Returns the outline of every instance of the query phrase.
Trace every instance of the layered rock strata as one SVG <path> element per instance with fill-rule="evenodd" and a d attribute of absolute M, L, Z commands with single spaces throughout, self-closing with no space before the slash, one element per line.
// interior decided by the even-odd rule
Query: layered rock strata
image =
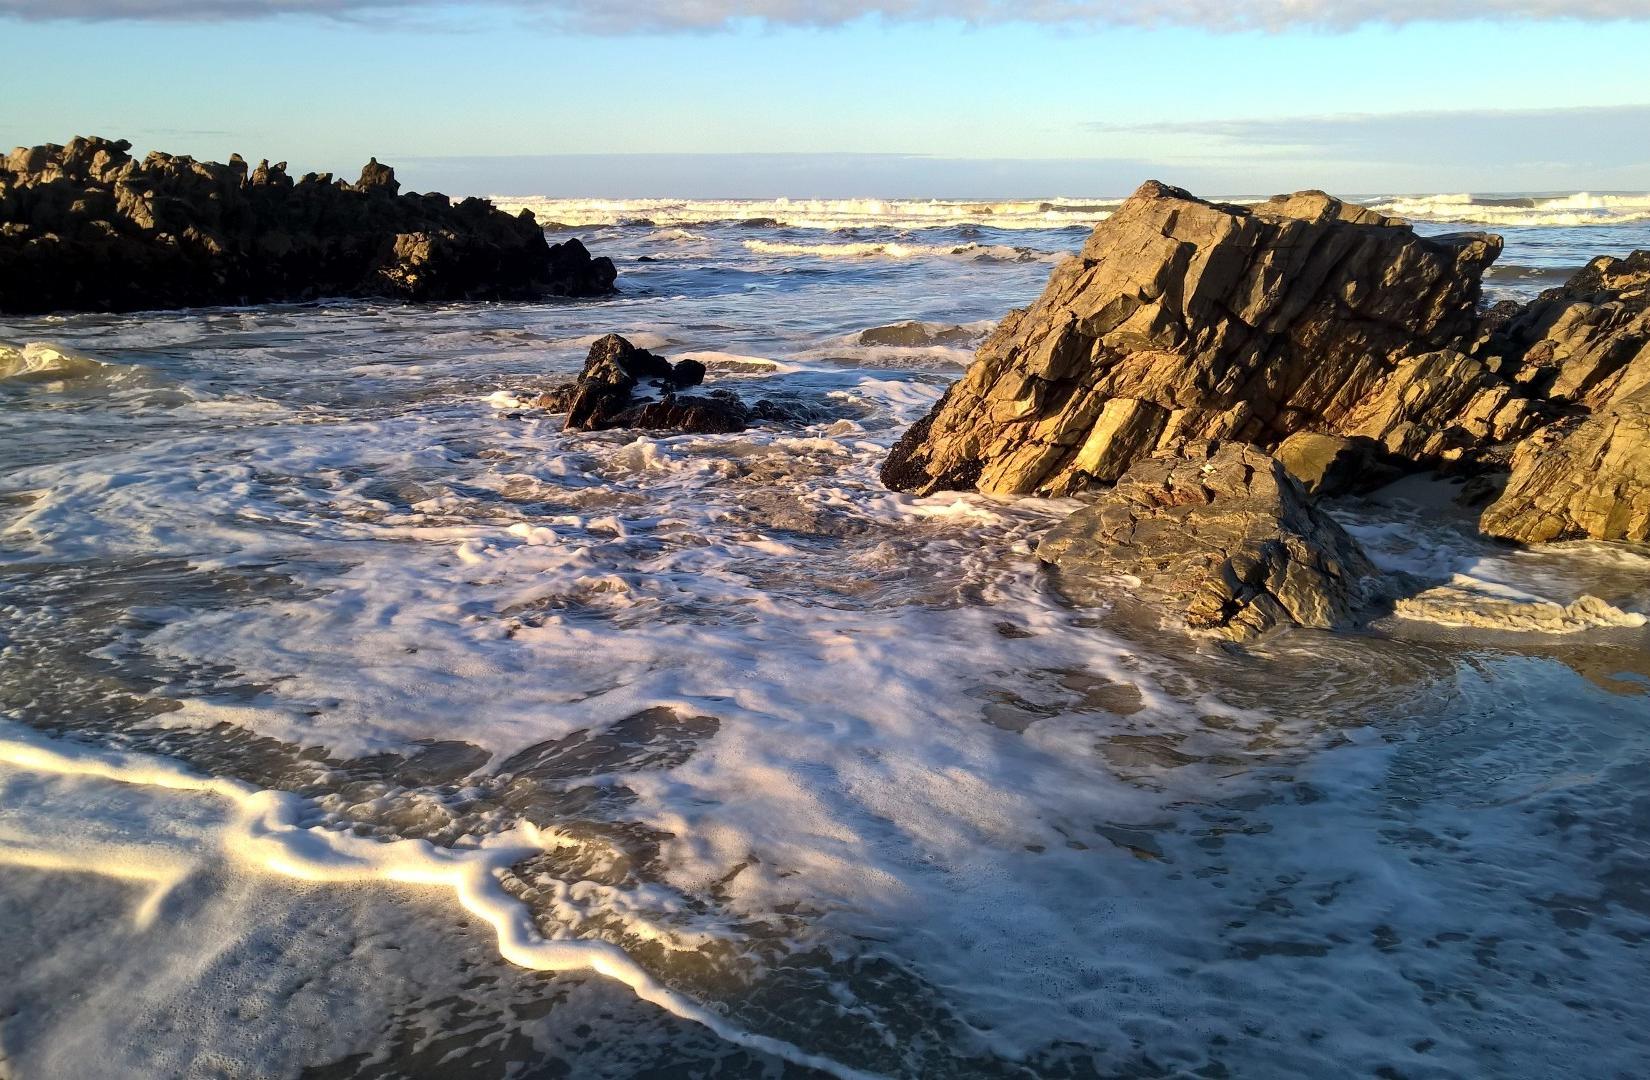
<path fill-rule="evenodd" d="M 1577 538 L 1650 541 L 1650 251 L 1639 251 L 1624 260 L 1601 256 L 1563 286 L 1547 292 L 1504 324 L 1484 349 L 1511 378 L 1567 409 L 1570 415 L 1519 444 L 1511 453 L 1511 474 L 1502 495 L 1483 512 L 1479 526 L 1489 534 L 1528 543 Z"/>
<path fill-rule="evenodd" d="M 1476 445 L 1521 436 L 1536 420 L 1528 393 L 1468 353 L 1477 333 L 1481 274 L 1501 250 L 1499 238 L 1478 234 L 1425 238 L 1400 222 L 1314 190 L 1247 207 L 1207 203 L 1177 188 L 1148 182 L 1094 230 L 1079 256 L 1060 265 L 1032 308 L 1011 313 L 981 347 L 969 372 L 893 450 L 882 473 L 888 487 L 921 493 L 942 489 L 1063 495 L 1117 480 L 1138 460 L 1191 442 L 1234 439 L 1270 449 L 1299 430 L 1372 439 L 1394 454 L 1419 462 L 1448 459 Z"/>

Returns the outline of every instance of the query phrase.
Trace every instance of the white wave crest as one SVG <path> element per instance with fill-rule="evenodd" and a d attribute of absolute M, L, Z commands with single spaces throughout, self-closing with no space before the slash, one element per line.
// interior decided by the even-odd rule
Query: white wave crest
<path fill-rule="evenodd" d="M 966 244 L 960 245 L 936 245 L 901 242 L 836 242 L 815 244 L 764 240 L 749 240 L 744 243 L 745 249 L 756 254 L 786 256 L 812 256 L 824 258 L 884 258 L 888 259 L 957 258 L 973 261 L 1004 262 L 1053 262 L 1060 258 L 1062 253 L 1045 252 L 1030 248 L 999 245 Z"/>
<path fill-rule="evenodd" d="M 1650 194 L 1625 194 L 1601 195 L 1582 192 L 1562 196 L 1490 197 L 1459 193 L 1384 198 L 1371 202 L 1371 207 L 1382 213 L 1422 221 L 1499 226 L 1536 226 L 1565 227 L 1626 224 L 1650 220 Z"/>
<path fill-rule="evenodd" d="M 854 198 L 844 199 L 702 200 L 658 199 L 555 199 L 546 197 L 494 195 L 490 200 L 512 214 L 529 208 L 542 223 L 556 222 L 570 226 L 610 226 L 650 222 L 661 229 L 714 223 L 822 229 L 877 227 L 908 229 L 966 224 L 988 225 L 1000 229 L 1042 229 L 1092 225 L 1108 216 L 1121 199 L 1067 199 L 988 201 Z"/>
<path fill-rule="evenodd" d="M 650 224 L 662 230 L 673 230 L 670 238 L 683 242 L 703 238 L 680 230 L 682 226 L 717 224 L 830 230 L 864 228 L 916 229 L 972 224 L 1007 230 L 1090 227 L 1106 219 L 1122 200 L 1117 198 L 975 201 L 934 199 L 704 200 L 658 199 L 556 199 L 539 196 L 490 196 L 497 205 L 513 213 L 530 208 L 543 223 L 555 222 L 578 228 Z M 1650 193 L 1580 193 L 1492 196 L 1463 193 L 1443 193 L 1377 196 L 1366 203 L 1381 213 L 1422 221 L 1497 226 L 1575 226 L 1623 224 L 1650 220 Z M 1256 199 L 1207 193 L 1214 200 L 1248 205 Z"/>

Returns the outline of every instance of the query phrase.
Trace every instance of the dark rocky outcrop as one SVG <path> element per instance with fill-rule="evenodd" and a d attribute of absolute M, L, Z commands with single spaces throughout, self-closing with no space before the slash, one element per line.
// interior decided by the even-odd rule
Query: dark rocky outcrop
<path fill-rule="evenodd" d="M 1505 323 L 1484 349 L 1507 375 L 1569 411 L 1566 417 L 1517 446 L 1511 456 L 1511 474 L 1501 496 L 1483 512 L 1479 527 L 1492 535 L 1527 542 L 1580 538 L 1650 541 L 1650 251 L 1639 251 L 1625 259 L 1597 258 L 1562 287 L 1548 291 Z"/>
<path fill-rule="evenodd" d="M 1469 353 L 1479 332 L 1480 276 L 1500 251 L 1500 238 L 1478 234 L 1424 238 L 1401 222 L 1311 191 L 1248 207 L 1212 204 L 1156 182 L 1146 184 L 1094 230 L 1079 256 L 1060 265 L 1032 308 L 1010 314 L 980 349 L 967 375 L 894 447 L 882 474 L 888 487 L 922 493 L 944 488 L 1061 495 L 1113 482 L 1135 463 L 1157 452 L 1209 439 L 1237 440 L 1270 449 L 1300 430 L 1372 439 L 1390 453 L 1419 465 L 1454 458 L 1482 444 L 1519 437 L 1538 419 L 1527 392 Z"/>
<path fill-rule="evenodd" d="M 1073 514 L 1047 535 L 1038 548 L 1038 557 L 1053 567 L 1056 587 L 1075 603 L 1097 603 L 1117 594 L 1118 580 L 1129 576 L 1134 598 L 1182 622 L 1187 629 L 1245 641 L 1285 623 L 1330 630 L 1356 624 L 1361 609 L 1378 593 L 1377 571 L 1350 536 L 1318 508 L 1277 460 L 1250 446 L 1229 442 L 1210 452 L 1205 448 L 1147 458 L 1133 464 L 1095 503 Z"/>
<path fill-rule="evenodd" d="M 125 141 L 77 137 L 64 146 L 19 148 L 0 160 L 0 312 L 16 314 L 68 310 L 108 311 L 308 300 L 321 297 L 378 296 L 417 301 L 601 295 L 612 291 L 615 272 L 610 260 L 592 257 L 577 239 L 550 246 L 530 212 L 509 216 L 480 198 L 453 202 L 441 194 L 402 194 L 392 169 L 372 159 L 354 184 L 312 173 L 294 181 L 283 163 L 250 167 L 236 154 L 226 165 L 159 153 L 135 161 Z"/>
<path fill-rule="evenodd" d="M 707 371 L 701 362 L 686 358 L 673 365 L 662 357 L 638 347 L 617 334 L 607 334 L 592 345 L 578 380 L 540 395 L 535 404 L 552 412 L 567 412 L 564 431 L 590 431 L 624 428 L 710 434 L 740 432 L 756 420 L 774 418 L 762 402 L 750 407 L 729 391 L 717 391 L 691 396 L 679 392 L 701 384 Z"/>

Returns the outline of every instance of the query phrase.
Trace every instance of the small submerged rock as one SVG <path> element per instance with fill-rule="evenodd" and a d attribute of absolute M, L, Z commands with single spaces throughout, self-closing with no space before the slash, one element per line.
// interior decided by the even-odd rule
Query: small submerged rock
<path fill-rule="evenodd" d="M 1566 605 L 1547 600 L 1507 597 L 1459 584 L 1434 586 L 1395 603 L 1394 612 L 1398 617 L 1454 627 L 1554 634 L 1570 633 L 1599 628 L 1644 626 L 1648 620 L 1643 614 L 1625 611 L 1596 596 L 1587 594 Z"/>
<path fill-rule="evenodd" d="M 1137 462 L 1092 505 L 1071 515 L 1044 538 L 1036 554 L 1053 568 L 1058 591 L 1077 603 L 1102 603 L 1116 594 L 1118 579 L 1137 579 L 1133 592 L 1140 599 L 1171 614 L 1188 629 L 1242 641 L 1284 624 L 1336 630 L 1358 624 L 1361 609 L 1379 593 L 1378 571 L 1346 531 L 1319 509 L 1277 460 L 1252 447 L 1229 442 L 1206 454 L 1164 455 Z"/>
<path fill-rule="evenodd" d="M 925 348 L 939 346 L 962 346 L 974 343 L 980 336 L 978 332 L 961 325 L 938 325 L 909 320 L 898 323 L 868 328 L 858 335 L 858 344 L 866 346 L 882 346 L 904 348 Z"/>

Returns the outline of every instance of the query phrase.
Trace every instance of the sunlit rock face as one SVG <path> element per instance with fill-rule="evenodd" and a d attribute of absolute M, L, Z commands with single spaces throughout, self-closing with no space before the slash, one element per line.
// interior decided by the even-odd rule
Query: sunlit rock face
<path fill-rule="evenodd" d="M 1405 459 L 1424 462 L 1521 435 L 1532 423 L 1527 394 L 1467 353 L 1477 332 L 1481 274 L 1500 252 L 1500 238 L 1479 234 L 1423 239 L 1402 222 L 1311 190 L 1250 207 L 1214 204 L 1151 181 L 1094 230 L 1079 256 L 1061 264 L 1032 308 L 1011 313 L 981 348 L 969 372 L 891 452 L 881 476 L 890 488 L 921 493 L 944 489 L 1060 495 L 1115 481 L 1144 457 L 1203 439 L 1237 440 L 1268 448 L 1303 430 L 1369 437 Z"/>
<path fill-rule="evenodd" d="M 1500 497 L 1485 510 L 1479 528 L 1492 535 L 1530 543 L 1579 538 L 1638 541 L 1650 540 L 1650 389 L 1643 389 L 1593 413 L 1547 427 L 1518 446 L 1512 455 L 1512 472 Z"/>
<path fill-rule="evenodd" d="M 1120 577 L 1139 581 L 1133 593 L 1185 628 L 1245 641 L 1283 624 L 1332 629 L 1355 625 L 1361 609 L 1378 593 L 1376 569 L 1352 538 L 1313 502 L 1277 460 L 1252 447 L 1230 442 L 1210 452 L 1159 456 L 1137 462 L 1099 500 L 1060 523 L 1038 546 L 1039 558 L 1053 566 L 1058 589 L 1077 603 L 1104 602 Z"/>
<path fill-rule="evenodd" d="M 548 295 L 593 296 L 611 292 L 616 273 L 610 260 L 591 256 L 576 238 L 551 247 L 530 212 L 511 217 L 480 198 L 453 202 L 439 193 L 401 194 L 392 169 L 372 159 L 354 184 L 316 173 L 293 180 L 281 163 L 250 168 L 237 154 L 226 165 L 155 152 L 135 161 L 127 141 L 77 137 L 64 146 L 19 147 L 0 161 L 0 312 L 113 311 L 311 300 L 322 297 L 373 296 L 407 300 L 522 299 Z"/>
<path fill-rule="evenodd" d="M 1513 377 L 1573 411 L 1572 415 L 1520 444 L 1511 457 L 1512 472 L 1503 494 L 1482 515 L 1480 527 L 1490 534 L 1530 543 L 1579 537 L 1637 541 L 1650 540 L 1650 251 L 1638 251 L 1627 259 L 1597 258 L 1564 286 L 1545 293 L 1504 326 L 1486 348 Z"/>

